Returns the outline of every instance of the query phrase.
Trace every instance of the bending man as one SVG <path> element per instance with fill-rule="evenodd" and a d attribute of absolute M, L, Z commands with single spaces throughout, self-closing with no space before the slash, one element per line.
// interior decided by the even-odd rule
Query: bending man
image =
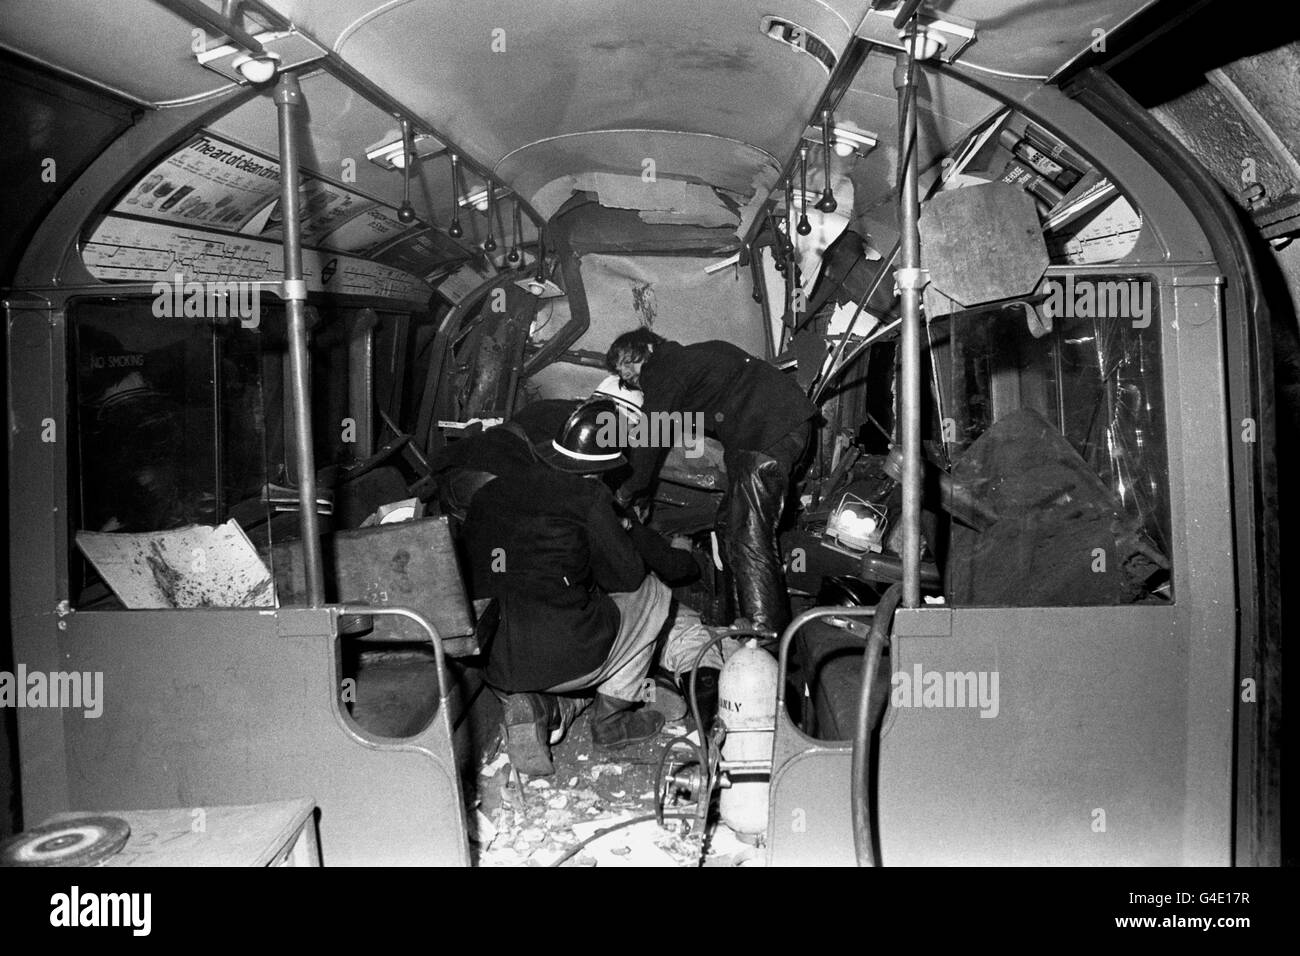
<path fill-rule="evenodd" d="M 607 364 L 628 386 L 644 391 L 644 411 L 652 423 L 657 414 L 691 415 L 723 443 L 729 485 L 724 510 L 724 543 L 734 584 L 738 615 L 757 627 L 778 632 L 789 622 L 789 606 L 777 536 L 785 499 L 810 448 L 816 408 L 795 382 L 767 363 L 726 342 L 710 341 L 683 346 L 642 328 L 619 336 L 608 351 Z M 618 503 L 626 505 L 648 491 L 668 449 L 642 446 L 629 453 L 634 472 L 617 492 Z"/>

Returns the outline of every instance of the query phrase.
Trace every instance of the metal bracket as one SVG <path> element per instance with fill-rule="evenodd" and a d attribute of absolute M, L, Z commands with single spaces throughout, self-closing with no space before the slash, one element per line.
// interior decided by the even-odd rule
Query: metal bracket
<path fill-rule="evenodd" d="M 896 291 L 900 292 L 912 290 L 921 291 L 930 283 L 930 275 L 928 270 L 921 268 L 911 268 L 901 267 L 895 270 L 895 285 Z"/>

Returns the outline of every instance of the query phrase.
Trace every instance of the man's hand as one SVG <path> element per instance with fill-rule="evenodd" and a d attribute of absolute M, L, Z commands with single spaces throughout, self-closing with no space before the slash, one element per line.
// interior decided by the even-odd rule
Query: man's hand
<path fill-rule="evenodd" d="M 614 494 L 615 505 L 620 512 L 634 516 L 639 521 L 644 523 L 649 515 L 650 505 L 649 501 L 643 501 L 633 505 L 631 496 L 626 494 L 620 490 Z"/>

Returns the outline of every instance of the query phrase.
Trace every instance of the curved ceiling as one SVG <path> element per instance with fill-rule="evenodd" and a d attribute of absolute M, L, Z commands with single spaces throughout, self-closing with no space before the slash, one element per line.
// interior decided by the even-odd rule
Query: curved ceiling
<path fill-rule="evenodd" d="M 599 4 L 497 0 L 463 5 L 453 14 L 438 0 L 409 0 L 389 7 L 348 34 L 337 52 L 489 165 L 523 145 L 553 136 L 604 129 L 646 128 L 706 133 L 747 142 L 772 154 L 790 149 L 829 77 L 819 60 L 759 32 L 767 7 L 748 0 L 669 0 L 652 4 L 637 0 L 608 0 Z M 853 24 L 813 0 L 782 0 L 782 14 L 825 41 L 838 54 L 847 45 L 868 3 L 860 0 Z"/>
<path fill-rule="evenodd" d="M 232 86 L 230 82 L 198 65 L 191 50 L 194 37 L 194 25 L 152 0 L 116 0 L 110 3 L 93 0 L 5 0 L 0 7 L 0 46 L 71 74 L 105 86 L 138 102 L 156 105 L 189 99 Z"/>
<path fill-rule="evenodd" d="M 827 67 L 813 56 L 763 33 L 764 16 L 775 14 L 796 23 L 840 55 L 869 6 L 867 0 L 830 5 L 816 0 L 782 0 L 775 11 L 749 0 L 695 0 L 520 3 L 498 0 L 454 6 L 432 0 L 404 0 L 383 4 L 360 0 L 323 6 L 298 0 L 280 0 L 275 7 L 301 24 L 352 65 L 498 175 L 546 215 L 564 202 L 563 185 L 595 174 L 626 179 L 615 205 L 661 213 L 669 182 L 704 184 L 733 194 L 723 200 L 697 192 L 702 214 L 714 225 L 712 205 L 733 201 L 742 209 L 765 199 L 784 157 L 792 151 L 829 78 Z M 732 218 L 740 232 L 753 216 L 743 213 Z M 643 178 L 647 163 L 653 163 L 655 179 Z M 645 183 L 640 201 L 633 185 Z"/>
<path fill-rule="evenodd" d="M 647 222 L 689 222 L 714 228 L 725 218 L 741 235 L 796 147 L 828 82 L 828 69 L 818 58 L 763 33 L 764 18 L 775 16 L 799 25 L 840 57 L 856 36 L 897 43 L 890 12 L 872 12 L 873 0 L 602 0 L 475 0 L 268 0 L 267 5 L 295 23 L 468 157 L 548 214 L 574 192 L 590 193 L 617 209 L 639 209 Z M 194 61 L 194 27 L 156 0 L 7 0 L 0 8 L 0 45 L 156 106 L 202 97 L 229 85 Z M 977 40 L 961 57 L 964 67 L 1041 77 L 1053 74 L 1152 0 L 929 0 L 925 9 L 975 23 Z M 835 163 L 834 178 L 853 177 L 858 212 L 891 185 L 895 104 L 887 59 L 872 55 L 841 103 L 837 117 L 880 135 L 881 145 L 864 159 Z M 396 127 L 395 120 L 330 78 L 309 85 L 311 167 L 334 179 L 339 165 Z M 989 112 L 989 102 L 958 82 L 931 77 L 921 92 L 922 150 L 934 156 Z M 452 207 L 445 157 L 423 161 L 412 197 L 421 218 L 444 227 Z M 274 110 L 260 96 L 215 124 L 236 141 L 274 153 Z M 391 203 L 400 195 L 400 176 L 357 162 L 358 189 Z M 485 225 L 469 217 L 467 243 Z"/>
<path fill-rule="evenodd" d="M 960 59 L 966 66 L 1003 75 L 1048 78 L 1098 43 L 1107 44 L 1119 27 L 1159 0 L 930 0 L 922 8 L 943 17 L 954 17 L 975 24 L 978 39 Z M 869 39 L 875 35 L 876 22 L 886 18 L 875 14 L 866 21 L 862 35 Z"/>

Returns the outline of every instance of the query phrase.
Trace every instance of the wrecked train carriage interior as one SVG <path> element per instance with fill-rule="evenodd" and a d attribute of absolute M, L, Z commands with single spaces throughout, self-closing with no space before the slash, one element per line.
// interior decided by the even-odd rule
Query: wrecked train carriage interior
<path fill-rule="evenodd" d="M 65 441 L 15 459 L 15 513 L 56 513 L 54 521 L 15 523 L 39 560 L 15 571 L 15 648 L 33 666 L 68 654 L 118 680 L 106 721 L 82 726 L 32 713 L 19 730 L 25 821 L 64 811 L 314 798 L 325 862 L 471 862 L 466 793 L 498 719 L 477 667 L 492 622 L 467 591 L 456 549 L 458 520 L 435 473 L 441 452 L 532 407 L 581 401 L 606 374 L 604 354 L 617 334 L 640 326 L 685 343 L 721 338 L 787 371 L 819 405 L 817 448 L 779 536 L 794 611 L 821 610 L 792 633 L 775 729 L 764 857 L 770 863 L 855 862 L 850 740 L 861 697 L 865 619 L 827 609 L 872 610 L 895 584 L 907 590 L 880 673 L 990 672 L 1020 692 L 956 715 L 897 705 L 883 715 L 874 811 L 886 862 L 1229 862 L 1238 843 L 1232 775 L 1236 733 L 1228 684 L 1238 657 L 1239 578 L 1233 553 L 1250 545 L 1258 515 L 1235 511 L 1225 388 L 1225 356 L 1245 319 L 1220 237 L 1151 147 L 1115 129 L 1123 94 L 1095 73 L 1068 97 L 1050 78 L 1081 65 L 1092 26 L 1119 27 L 1142 4 L 1089 3 L 1064 54 L 1044 4 L 1006 1 L 1017 30 L 981 29 L 974 4 L 954 3 L 928 35 L 940 48 L 912 58 L 893 20 L 908 3 L 800 5 L 785 19 L 743 3 L 673 18 L 620 4 L 617 28 L 551 24 L 545 9 L 503 12 L 500 36 L 469 11 L 279 1 L 236 4 L 128 3 L 151 36 L 177 37 L 165 70 L 129 73 L 34 6 L 6 23 L 6 74 L 30 123 L 50 122 L 75 100 L 101 139 L 58 159 L 79 184 L 35 216 L 8 295 L 11 352 L 48 371 L 14 379 L 19 416 L 54 417 Z M 721 446 L 708 439 L 670 454 L 656 485 L 651 526 L 686 540 L 704 573 L 680 598 L 721 629 L 737 616 L 714 530 L 727 482 Z M 1113 799 L 1133 827 L 1111 841 L 1090 840 L 1079 780 L 1130 778 Z M 244 34 L 271 51 L 298 91 L 241 72 Z M 397 670 L 400 690 L 374 708 L 364 682 Z M 816 826 L 791 833 L 782 821 L 802 805 L 818 807 Z M 956 806 L 940 782 L 956 772 L 975 794 Z M 162 676 L 199 672 L 192 685 L 162 687 Z M 231 563 L 196 568 L 195 553 Z M 106 753 L 135 771 L 105 770 Z"/>

